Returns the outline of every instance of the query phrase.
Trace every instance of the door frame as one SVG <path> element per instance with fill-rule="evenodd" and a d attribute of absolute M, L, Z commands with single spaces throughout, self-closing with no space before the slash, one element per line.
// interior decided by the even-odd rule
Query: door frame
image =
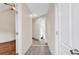
<path fill-rule="evenodd" d="M 22 7 L 21 3 L 17 3 L 16 6 L 15 19 L 15 25 L 16 37 L 16 54 L 18 55 L 22 55 Z"/>
<path fill-rule="evenodd" d="M 60 8 L 60 4 L 55 4 L 55 51 L 56 49 L 55 53 L 56 55 L 60 55 L 61 47 L 61 31 L 62 33 L 61 28 L 61 16 L 59 6 Z M 60 47 L 60 48 L 59 49 L 59 47 Z"/>
<path fill-rule="evenodd" d="M 61 17 L 60 9 L 59 9 L 61 5 L 60 2 L 59 4 L 55 4 L 55 51 L 56 49 L 55 53 L 56 55 L 60 55 L 61 52 L 59 52 L 63 49 L 61 49 L 61 45 L 62 41 L 61 40 L 62 36 L 60 35 L 62 34 L 61 31 L 62 33 L 61 28 L 62 24 L 60 23 L 62 22 Z M 71 47 L 69 48 L 72 49 L 72 25 L 71 12 L 71 3 L 69 3 L 69 17 L 70 15 L 69 20 L 69 43 Z"/>

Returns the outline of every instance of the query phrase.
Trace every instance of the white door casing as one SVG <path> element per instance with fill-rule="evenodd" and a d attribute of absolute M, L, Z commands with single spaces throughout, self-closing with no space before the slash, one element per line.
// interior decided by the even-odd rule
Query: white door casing
<path fill-rule="evenodd" d="M 59 34 L 58 37 L 59 35 L 58 39 L 59 37 L 58 44 L 58 54 L 61 55 L 69 55 L 70 53 L 71 48 L 72 50 L 72 45 L 71 32 L 71 4 L 67 3 L 68 4 L 57 4 L 58 8 L 57 6 L 58 10 L 57 8 L 58 12 L 57 10 L 58 18 L 58 24 L 59 24 L 58 26 L 59 30 L 58 28 L 59 32 L 58 30 Z"/>
<path fill-rule="evenodd" d="M 21 56 L 22 52 L 22 32 L 21 34 L 22 28 L 22 7 L 20 3 L 17 3 L 16 6 L 16 11 L 15 16 L 16 14 L 16 21 L 15 19 L 16 23 L 15 22 L 16 26 L 15 24 L 16 30 L 15 28 L 16 31 L 16 54 L 20 54 Z"/>

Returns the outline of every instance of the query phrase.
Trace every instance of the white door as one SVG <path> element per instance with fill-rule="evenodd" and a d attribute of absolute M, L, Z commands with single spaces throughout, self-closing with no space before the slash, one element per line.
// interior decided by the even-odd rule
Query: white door
<path fill-rule="evenodd" d="M 79 3 L 74 3 L 71 5 L 72 7 L 71 6 L 72 10 L 71 9 L 72 13 L 72 44 L 74 49 L 78 49 L 79 51 Z"/>
<path fill-rule="evenodd" d="M 57 4 L 57 9 L 58 19 L 59 23 L 58 21 L 59 24 L 58 29 L 59 27 L 58 33 L 59 31 L 59 35 L 57 36 L 59 36 L 58 43 L 58 54 L 61 55 L 69 55 L 70 53 L 71 48 L 72 50 L 72 45 L 71 32 L 71 4 L 67 3 L 62 3 L 64 4 Z"/>
<path fill-rule="evenodd" d="M 17 4 L 16 5 L 16 53 L 21 55 L 26 53 L 27 50 L 31 47 L 32 43 L 32 18 L 31 13 L 27 7 L 26 4 L 23 4 L 19 3 Z"/>

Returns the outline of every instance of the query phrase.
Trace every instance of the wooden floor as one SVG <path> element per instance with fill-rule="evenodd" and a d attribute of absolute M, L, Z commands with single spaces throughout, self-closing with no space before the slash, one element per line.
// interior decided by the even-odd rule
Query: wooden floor
<path fill-rule="evenodd" d="M 33 40 L 33 45 L 32 46 L 26 54 L 27 55 L 51 55 L 50 51 L 49 50 L 48 45 L 45 45 L 45 43 L 43 41 L 41 42 L 37 40 Z"/>
<path fill-rule="evenodd" d="M 0 55 L 15 55 L 16 53 L 16 45 L 15 40 L 13 41 L 2 43 L 0 43 Z"/>

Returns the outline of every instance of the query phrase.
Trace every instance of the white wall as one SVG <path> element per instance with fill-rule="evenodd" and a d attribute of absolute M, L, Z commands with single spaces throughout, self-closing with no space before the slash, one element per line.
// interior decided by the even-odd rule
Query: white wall
<path fill-rule="evenodd" d="M 32 43 L 32 18 L 31 13 L 27 6 L 24 4 L 22 4 L 22 54 L 25 54 L 30 47 L 31 47 Z"/>
<path fill-rule="evenodd" d="M 37 38 L 35 39 L 40 39 L 40 19 L 33 19 L 32 22 L 32 27 L 33 31 L 31 32 L 33 32 L 32 37 Z"/>
<path fill-rule="evenodd" d="M 56 53 L 55 52 L 55 9 L 54 4 L 51 4 L 49 8 L 48 15 L 46 21 L 46 31 L 47 35 L 46 33 L 46 37 L 48 44 L 49 48 L 52 54 Z"/>
<path fill-rule="evenodd" d="M 41 37 L 41 32 L 45 33 L 45 23 L 44 23 L 46 19 L 45 18 L 47 18 L 45 16 L 35 19 L 32 20 L 32 32 L 34 32 L 32 33 L 32 37 L 33 37 L 40 40 Z M 43 24 L 44 23 L 44 24 Z"/>
<path fill-rule="evenodd" d="M 49 9 L 47 20 L 47 38 L 49 47 L 52 54 L 54 53 L 55 49 L 54 49 L 56 45 L 54 45 L 55 43 L 54 38 L 55 40 L 54 33 L 55 35 L 54 24 L 55 26 L 54 22 L 56 22 L 53 20 L 56 20 L 54 17 L 55 12 L 54 14 L 55 11 L 57 14 L 56 16 L 55 14 L 55 18 L 57 15 L 58 23 L 58 27 L 59 29 L 58 34 L 58 38 L 60 38 L 56 41 L 58 41 L 58 54 L 61 55 L 70 55 L 70 53 L 71 55 L 70 50 L 74 48 L 75 49 L 79 49 L 79 45 L 78 47 L 79 43 L 79 26 L 78 28 L 79 22 L 79 11 L 78 13 L 79 9 L 79 4 L 77 3 L 78 4 L 74 4 L 66 3 L 68 4 L 62 3 L 64 4 L 59 3 L 58 5 L 57 3 L 55 7 L 57 8 L 56 12 L 54 9 L 54 7 L 53 3 Z"/>
<path fill-rule="evenodd" d="M 0 12 L 0 44 L 1 42 L 7 42 L 7 41 L 11 41 L 15 39 L 15 11 L 10 10 L 10 8 L 7 8 L 8 9 L 7 12 L 6 9 L 5 10 L 2 10 L 2 12 Z M 7 5 L 6 7 L 8 7 Z M 3 12 L 4 11 L 4 12 Z"/>
<path fill-rule="evenodd" d="M 74 49 L 78 49 L 79 51 L 79 3 L 76 3 L 72 4 L 71 10 L 72 8 L 71 12 L 73 13 L 71 13 L 72 17 L 71 15 L 72 23 L 72 45 Z"/>
<path fill-rule="evenodd" d="M 43 39 L 46 43 L 47 42 L 46 37 L 46 16 L 45 16 L 41 18 L 40 29 L 40 39 L 43 35 Z"/>

